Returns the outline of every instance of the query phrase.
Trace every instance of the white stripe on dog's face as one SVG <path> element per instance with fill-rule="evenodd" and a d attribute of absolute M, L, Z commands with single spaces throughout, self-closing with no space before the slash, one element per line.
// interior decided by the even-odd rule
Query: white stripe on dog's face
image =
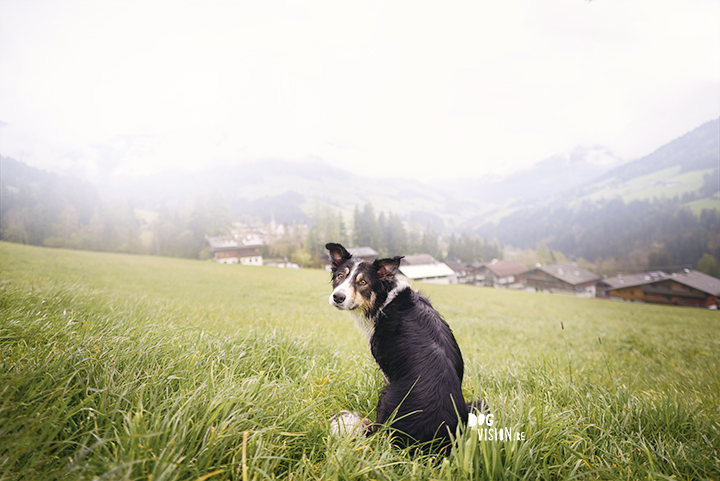
<path fill-rule="evenodd" d="M 335 287 L 329 297 L 330 304 L 341 309 L 350 310 L 357 308 L 363 303 L 363 299 L 357 294 L 354 284 L 358 267 L 362 261 L 356 258 L 353 263 L 345 266 L 340 266 L 338 271 L 335 275 Z"/>

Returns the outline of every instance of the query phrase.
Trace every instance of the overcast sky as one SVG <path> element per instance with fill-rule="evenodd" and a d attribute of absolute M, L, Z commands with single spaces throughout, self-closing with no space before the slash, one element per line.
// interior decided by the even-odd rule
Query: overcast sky
<path fill-rule="evenodd" d="M 42 168 L 88 175 L 136 175 L 172 166 L 190 170 L 201 165 L 235 163 L 266 157 L 300 159 L 312 156 L 365 175 L 408 175 L 424 180 L 517 170 L 580 145 L 606 147 L 625 160 L 636 159 L 720 114 L 720 0 L 661 1 L 607 0 L 497 1 L 257 2 L 103 1 L 0 1 L 0 153 Z"/>

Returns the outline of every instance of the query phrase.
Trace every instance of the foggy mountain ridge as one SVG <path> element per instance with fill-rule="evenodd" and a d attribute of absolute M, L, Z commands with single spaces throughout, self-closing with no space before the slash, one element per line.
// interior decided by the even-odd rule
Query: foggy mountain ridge
<path fill-rule="evenodd" d="M 352 174 L 317 157 L 309 157 L 298 162 L 274 158 L 226 166 L 207 167 L 197 172 L 175 170 L 137 177 L 105 176 L 94 183 L 100 196 L 108 200 L 123 198 L 136 208 L 157 212 L 164 206 L 175 210 L 193 201 L 198 196 L 221 196 L 236 221 L 248 216 L 283 223 L 306 222 L 316 203 L 327 205 L 342 211 L 346 222 L 351 222 L 355 207 L 371 203 L 377 212 L 393 212 L 421 227 L 431 224 L 437 231 L 475 231 L 480 225 L 498 221 L 517 211 L 541 208 L 550 204 L 569 205 L 592 193 L 605 192 L 618 179 L 628 180 L 651 171 L 678 165 L 682 172 L 718 167 L 718 130 L 720 120 L 713 120 L 664 145 L 649 155 L 631 162 L 623 162 L 603 147 L 579 147 L 566 154 L 553 156 L 538 163 L 528 170 L 520 171 L 503 178 L 488 176 L 482 178 L 424 183 L 408 178 L 378 178 L 371 171 L 364 175 Z"/>
<path fill-rule="evenodd" d="M 718 152 L 720 152 L 720 119 L 715 119 L 707 122 L 682 136 L 664 145 L 648 155 L 615 168 L 596 179 L 597 182 L 613 177 L 623 180 L 627 180 L 677 165 L 681 165 L 684 172 L 712 168 L 718 168 L 719 164 Z"/>
<path fill-rule="evenodd" d="M 644 157 L 621 165 L 610 170 L 592 181 L 578 186 L 571 194 L 571 198 L 578 199 L 601 196 L 606 192 L 612 192 L 614 187 L 625 184 L 651 174 L 655 174 L 670 168 L 677 168 L 680 174 L 697 171 L 715 170 L 713 175 L 717 178 L 720 165 L 720 118 L 705 123 L 699 127 L 664 145 Z"/>
<path fill-rule="evenodd" d="M 720 254 L 720 245 L 717 241 L 718 217 L 720 210 L 720 119 L 704 124 L 690 132 L 662 146 L 646 156 L 611 169 L 595 179 L 565 192 L 513 207 L 490 218 L 479 216 L 462 225 L 464 231 L 520 248 L 534 248 L 541 242 L 571 258 L 633 260 L 635 269 L 643 269 L 645 256 L 652 254 L 666 259 L 659 265 L 694 265 L 703 254 L 708 253 L 717 258 Z"/>
<path fill-rule="evenodd" d="M 555 195 L 570 190 L 594 180 L 624 162 L 602 146 L 594 147 L 578 147 L 568 153 L 555 155 L 537 163 L 529 169 L 519 171 L 503 178 L 484 177 L 479 179 L 464 181 L 468 186 L 472 185 L 476 186 L 475 197 L 480 201 L 506 205 L 516 203 L 523 204 Z"/>
<path fill-rule="evenodd" d="M 316 202 L 330 205 L 342 211 L 350 221 L 355 205 L 373 204 L 379 211 L 389 211 L 408 216 L 415 212 L 421 217 L 440 217 L 450 222 L 463 220 L 469 213 L 444 215 L 447 210 L 462 211 L 478 207 L 468 207 L 466 202 L 460 202 L 450 193 L 442 193 L 412 179 L 389 179 L 355 175 L 314 157 L 303 161 L 272 159 L 219 167 L 209 167 L 198 172 L 163 172 L 139 178 L 120 179 L 109 177 L 97 185 L 105 195 L 126 197 L 136 207 L 155 211 L 164 205 L 179 207 L 197 195 L 221 195 L 235 217 L 239 219 L 244 216 L 259 217 L 267 223 L 272 218 L 281 223 L 304 222 Z"/>
<path fill-rule="evenodd" d="M 487 219 L 480 214 L 464 224 L 462 229 L 473 230 L 483 224 L 496 221 L 519 210 L 541 209 L 553 205 L 569 206 L 584 199 L 597 199 L 606 196 L 611 198 L 617 195 L 615 188 L 647 175 L 675 167 L 682 173 L 720 168 L 720 118 L 705 123 L 680 137 L 665 144 L 646 156 L 624 163 L 600 146 L 590 149 L 576 149 L 568 156 L 554 156 L 538 163 L 530 170 L 516 173 L 489 186 L 488 191 L 496 195 L 501 192 L 500 185 L 506 186 L 504 206 Z M 716 169 L 713 175 L 717 178 L 719 173 Z M 525 195 L 520 193 L 526 188 Z"/>
<path fill-rule="evenodd" d="M 272 215 L 277 222 L 303 222 L 315 201 L 330 205 L 343 211 L 348 221 L 356 205 L 373 204 L 378 211 L 389 211 L 424 225 L 429 223 L 439 229 L 453 229 L 472 219 L 516 204 L 521 205 L 574 188 L 619 164 L 620 160 L 602 147 L 576 149 L 566 155 L 555 156 L 538 163 L 530 170 L 518 172 L 500 180 L 489 177 L 425 183 L 408 178 L 385 178 L 353 174 L 317 158 L 298 161 L 275 159 L 262 160 L 231 166 L 209 167 L 199 172 L 168 171 L 142 177 L 122 179 L 109 177 L 98 183 L 99 190 L 106 195 L 125 197 L 135 206 L 154 211 L 163 205 L 178 206 L 196 194 L 221 194 L 236 217 L 253 216 L 269 221 Z"/>

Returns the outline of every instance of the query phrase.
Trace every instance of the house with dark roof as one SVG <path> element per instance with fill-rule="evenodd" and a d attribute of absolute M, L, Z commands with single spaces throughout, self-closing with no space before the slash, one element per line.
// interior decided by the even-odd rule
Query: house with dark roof
<path fill-rule="evenodd" d="M 475 278 L 475 270 L 471 264 L 464 262 L 456 260 L 446 260 L 445 264 L 453 270 L 457 279 L 457 282 L 463 284 L 474 284 Z"/>
<path fill-rule="evenodd" d="M 357 257 L 362 259 L 367 262 L 373 262 L 377 258 L 379 254 L 372 247 L 366 246 L 362 246 L 360 247 L 355 247 L 347 248 L 347 250 L 353 257 Z M 331 271 L 331 263 L 328 257 L 325 264 L 325 270 Z"/>
<path fill-rule="evenodd" d="M 527 267 L 517 262 L 511 261 L 502 261 L 494 260 L 491 262 L 478 265 L 475 271 L 475 284 L 481 286 L 488 286 L 502 288 L 516 288 L 518 289 L 523 287 L 524 276 L 528 271 Z"/>
<path fill-rule="evenodd" d="M 353 247 L 347 249 L 350 254 L 354 257 L 360 258 L 368 262 L 373 262 L 378 256 L 378 252 L 371 247 L 367 246 L 360 247 Z"/>
<path fill-rule="evenodd" d="M 600 276 L 577 266 L 575 262 L 569 262 L 545 266 L 539 266 L 531 270 L 524 275 L 526 287 L 529 289 L 533 289 L 537 292 L 544 292 L 568 294 L 580 297 L 596 297 L 596 284 L 601 278 Z"/>
<path fill-rule="evenodd" d="M 216 262 L 227 264 L 238 264 L 258 266 L 263 266 L 263 259 L 261 250 L 262 246 L 262 242 L 257 237 L 251 236 L 240 237 L 234 236 L 206 237 L 206 242 L 208 250 L 212 253 Z"/>
<path fill-rule="evenodd" d="M 401 265 L 424 265 L 438 263 L 438 261 L 428 254 L 416 254 L 414 255 L 410 255 L 404 256 L 402 260 Z"/>
<path fill-rule="evenodd" d="M 698 307 L 717 309 L 720 296 L 720 279 L 692 270 L 687 269 L 681 272 L 669 274 L 661 271 L 649 272 L 641 274 L 614 277 L 604 279 L 598 283 L 599 296 L 610 299 Z"/>

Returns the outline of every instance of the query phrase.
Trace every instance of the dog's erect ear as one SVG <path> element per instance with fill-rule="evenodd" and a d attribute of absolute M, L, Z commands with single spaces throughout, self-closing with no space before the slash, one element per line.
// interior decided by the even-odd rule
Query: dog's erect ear
<path fill-rule="evenodd" d="M 397 272 L 400 266 L 401 260 L 404 256 L 397 256 L 392 258 L 376 259 L 372 265 L 376 268 L 381 280 L 384 281 L 392 280 Z"/>
<path fill-rule="evenodd" d="M 333 270 L 335 269 L 344 261 L 352 257 L 350 253 L 340 244 L 334 243 L 329 243 L 324 246 L 329 252 L 329 257 L 332 263 Z"/>

